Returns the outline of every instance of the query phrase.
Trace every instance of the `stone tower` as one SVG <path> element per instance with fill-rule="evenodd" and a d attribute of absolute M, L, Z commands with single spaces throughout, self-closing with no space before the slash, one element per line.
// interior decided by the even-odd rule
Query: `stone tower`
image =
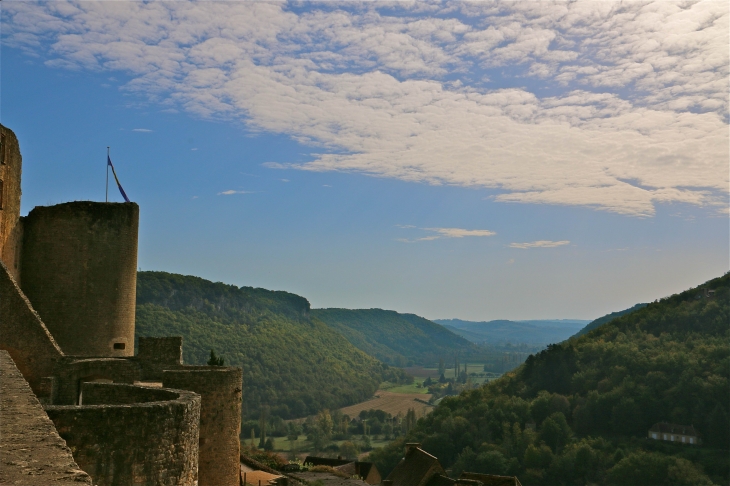
<path fill-rule="evenodd" d="M 64 352 L 70 355 L 112 357 L 132 356 L 134 351 L 138 225 L 139 221 L 139 206 L 134 203 L 102 203 L 85 201 L 66 203 L 48 207 L 36 207 L 24 218 L 21 287 Z"/>
<path fill-rule="evenodd" d="M 14 133 L 9 129 L 0 124 L 0 258 L 16 281 L 19 281 L 20 273 L 20 248 L 22 241 L 22 226 L 19 220 L 21 196 L 21 181 L 22 161 L 18 141 Z"/>

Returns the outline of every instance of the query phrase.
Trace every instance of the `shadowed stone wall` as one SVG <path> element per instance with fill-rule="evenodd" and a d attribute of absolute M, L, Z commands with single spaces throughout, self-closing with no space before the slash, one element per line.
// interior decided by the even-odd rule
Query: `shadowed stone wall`
<path fill-rule="evenodd" d="M 79 466 L 90 474 L 95 484 L 102 486 L 192 486 L 197 484 L 198 460 L 198 425 L 200 418 L 200 397 L 194 393 L 181 390 L 151 389 L 127 384 L 83 383 L 83 395 L 96 404 L 77 406 L 47 406 L 46 411 L 62 437 L 66 440 Z M 105 401 L 112 403 L 98 404 Z"/>
<path fill-rule="evenodd" d="M 80 470 L 73 458 L 71 452 L 59 435 L 25 380 L 6 351 L 0 351 L 0 485 L 56 485 L 60 486 L 83 485 L 91 485 L 91 478 L 84 471 Z"/>
<path fill-rule="evenodd" d="M 163 386 L 169 388 L 178 388 L 193 391 L 201 395 L 200 437 L 199 450 L 199 486 L 238 486 L 240 471 L 240 444 L 239 439 L 241 419 L 242 373 L 241 368 L 200 366 L 190 366 L 179 370 L 164 370 L 163 375 Z"/>
<path fill-rule="evenodd" d="M 161 381 L 163 370 L 180 368 L 183 362 L 182 353 L 182 337 L 178 336 L 174 337 L 138 337 L 138 353 L 136 357 L 140 364 L 142 371 L 143 379 L 148 381 L 152 380 Z"/>
<path fill-rule="evenodd" d="M 22 271 L 22 288 L 49 330 L 66 354 L 82 356 L 133 356 L 137 260 L 137 246 L 139 207 L 134 203 L 71 202 L 48 207 L 35 207 L 26 218 L 24 224 Z"/>
<path fill-rule="evenodd" d="M 54 374 L 54 369 L 64 356 L 62 352 L 38 315 L 20 289 L 4 264 L 0 260 L 0 348 L 8 352 L 35 393 L 39 396 L 44 396 L 48 391 L 44 385 L 43 378 Z"/>

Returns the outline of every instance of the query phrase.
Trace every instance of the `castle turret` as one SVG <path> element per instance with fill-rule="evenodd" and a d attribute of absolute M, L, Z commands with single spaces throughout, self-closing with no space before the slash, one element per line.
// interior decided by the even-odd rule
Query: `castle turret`
<path fill-rule="evenodd" d="M 133 356 L 134 346 L 138 225 L 139 221 L 139 206 L 134 203 L 71 202 L 48 207 L 35 207 L 24 220 L 21 287 L 65 354 L 84 356 Z"/>

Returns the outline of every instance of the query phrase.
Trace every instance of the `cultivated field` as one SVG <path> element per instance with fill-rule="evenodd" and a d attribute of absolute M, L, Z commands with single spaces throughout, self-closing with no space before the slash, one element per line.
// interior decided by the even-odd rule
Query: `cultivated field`
<path fill-rule="evenodd" d="M 410 408 L 414 409 L 416 413 L 417 417 L 422 417 L 433 409 L 433 407 L 423 402 L 427 402 L 431 398 L 431 394 L 395 393 L 383 390 L 378 390 L 375 394 L 374 398 L 351 406 L 340 409 L 342 413 L 354 417 L 358 416 L 361 411 L 366 410 L 382 410 L 395 416 L 400 412 L 405 415 Z"/>

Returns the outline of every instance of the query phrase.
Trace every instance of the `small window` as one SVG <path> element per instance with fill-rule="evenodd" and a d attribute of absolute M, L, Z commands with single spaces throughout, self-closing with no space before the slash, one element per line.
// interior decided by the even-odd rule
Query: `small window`
<path fill-rule="evenodd" d="M 5 159 L 6 139 L 5 134 L 0 134 L 0 164 L 4 164 L 6 163 Z"/>
<path fill-rule="evenodd" d="M 126 344 L 122 342 L 123 343 L 114 343 L 113 348 L 116 350 L 123 350 L 126 348 Z"/>

